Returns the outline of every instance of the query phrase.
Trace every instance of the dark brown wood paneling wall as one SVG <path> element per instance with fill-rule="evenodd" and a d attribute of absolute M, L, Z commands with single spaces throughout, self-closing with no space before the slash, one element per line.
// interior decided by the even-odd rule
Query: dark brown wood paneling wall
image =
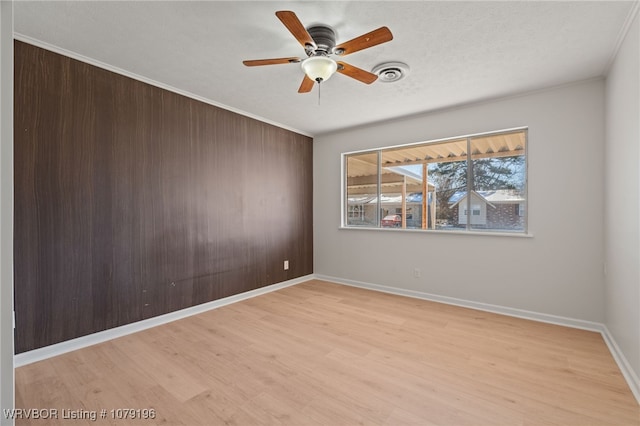
<path fill-rule="evenodd" d="M 16 349 L 19 353 L 312 273 L 312 139 L 17 41 L 15 45 L 15 277 Z M 283 270 L 283 260 L 290 260 L 290 270 Z"/>

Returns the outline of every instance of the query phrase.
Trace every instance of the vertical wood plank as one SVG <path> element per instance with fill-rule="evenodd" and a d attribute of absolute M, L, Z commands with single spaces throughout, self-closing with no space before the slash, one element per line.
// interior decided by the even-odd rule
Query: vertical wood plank
<path fill-rule="evenodd" d="M 312 139 L 17 41 L 15 45 L 15 149 L 16 231 L 15 285 L 17 326 L 16 349 L 19 353 L 312 273 Z M 283 271 L 284 260 L 290 260 L 290 270 Z"/>

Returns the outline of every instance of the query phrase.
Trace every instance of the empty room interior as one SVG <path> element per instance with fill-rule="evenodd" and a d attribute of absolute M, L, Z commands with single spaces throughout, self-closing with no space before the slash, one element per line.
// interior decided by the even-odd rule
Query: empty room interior
<path fill-rule="evenodd" d="M 640 1 L 131 1 L 0 1 L 0 397 L 2 425 L 593 425 L 640 425 Z"/>

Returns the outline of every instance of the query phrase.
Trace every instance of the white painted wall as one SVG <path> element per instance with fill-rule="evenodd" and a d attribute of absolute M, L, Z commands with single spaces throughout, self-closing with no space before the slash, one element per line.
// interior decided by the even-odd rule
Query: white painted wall
<path fill-rule="evenodd" d="M 635 20 L 630 28 L 607 77 L 606 86 L 605 202 L 605 252 L 607 268 L 605 279 L 605 323 L 636 376 L 636 382 L 640 376 L 640 82 L 640 19 L 637 14 Z M 640 390 L 640 381 L 636 385 Z"/>
<path fill-rule="evenodd" d="M 0 409 L 13 408 L 14 404 L 13 333 L 13 321 L 12 317 L 13 307 L 13 111 L 13 6 L 11 1 L 0 1 L 0 183 L 0 336 Z M 13 425 L 13 421 L 0 414 L 0 425 Z"/>
<path fill-rule="evenodd" d="M 604 80 L 598 79 L 520 96 L 387 122 L 314 138 L 314 269 L 316 274 L 410 290 L 590 321 L 604 322 L 603 224 L 605 211 L 602 205 L 604 152 Z M 340 229 L 340 153 L 345 152 L 511 128 L 529 126 L 528 164 L 529 168 L 529 230 L 533 238 L 393 231 Z M 422 270 L 421 278 L 413 278 L 414 267 Z"/>

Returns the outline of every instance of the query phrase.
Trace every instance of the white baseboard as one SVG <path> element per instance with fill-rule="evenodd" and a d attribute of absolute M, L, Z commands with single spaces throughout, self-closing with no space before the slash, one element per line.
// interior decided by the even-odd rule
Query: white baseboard
<path fill-rule="evenodd" d="M 607 327 L 603 324 L 602 336 L 610 351 L 613 357 L 621 371 L 626 381 L 639 404 L 640 404 L 640 379 L 629 363 L 617 344 L 615 340 Z"/>
<path fill-rule="evenodd" d="M 432 301 L 490 312 L 515 317 L 601 333 L 603 338 L 626 381 L 636 399 L 640 405 L 640 381 L 612 336 L 605 324 L 559 316 L 472 301 L 410 290 L 323 275 L 315 274 L 315 279 L 392 294 Z"/>
<path fill-rule="evenodd" d="M 600 332 L 604 326 L 600 323 L 564 317 L 490 304 L 445 296 L 375 284 L 334 277 L 319 275 L 315 275 L 316 279 L 323 280 L 356 287 L 398 295 L 421 299 L 432 301 L 484 311 L 515 317 L 581 329 Z"/>
<path fill-rule="evenodd" d="M 180 310 L 133 323 L 99 332 L 19 354 L 14 356 L 14 367 L 16 368 L 52 357 L 127 335 L 157 326 L 224 306 L 291 286 L 313 279 L 313 274 L 271 285 L 235 295 Z"/>

